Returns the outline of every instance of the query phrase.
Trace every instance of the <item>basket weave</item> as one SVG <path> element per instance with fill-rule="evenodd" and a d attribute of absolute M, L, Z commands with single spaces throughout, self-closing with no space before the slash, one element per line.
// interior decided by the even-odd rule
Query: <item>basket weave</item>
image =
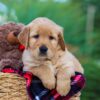
<path fill-rule="evenodd" d="M 29 100 L 27 93 L 26 87 L 26 83 L 25 79 L 16 74 L 8 73 L 4 73 L 0 72 L 0 100 Z"/>

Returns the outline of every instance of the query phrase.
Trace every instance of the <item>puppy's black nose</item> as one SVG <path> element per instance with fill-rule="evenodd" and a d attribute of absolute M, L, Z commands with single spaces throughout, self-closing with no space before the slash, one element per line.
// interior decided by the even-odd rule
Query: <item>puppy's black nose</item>
<path fill-rule="evenodd" d="M 48 49 L 45 45 L 42 45 L 39 49 L 41 54 L 46 54 Z"/>

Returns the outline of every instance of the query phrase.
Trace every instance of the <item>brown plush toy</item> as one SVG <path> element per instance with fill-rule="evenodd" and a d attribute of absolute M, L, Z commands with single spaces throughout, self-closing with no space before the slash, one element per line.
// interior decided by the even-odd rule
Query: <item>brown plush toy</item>
<path fill-rule="evenodd" d="M 18 49 L 19 43 L 18 38 L 17 40 L 17 36 L 20 32 L 24 26 L 23 24 L 8 23 L 6 24 L 5 24 L 1 26 L 0 27 L 0 70 L 6 66 L 10 66 L 16 68 L 18 68 L 22 62 L 21 60 L 22 54 L 22 52 Z"/>

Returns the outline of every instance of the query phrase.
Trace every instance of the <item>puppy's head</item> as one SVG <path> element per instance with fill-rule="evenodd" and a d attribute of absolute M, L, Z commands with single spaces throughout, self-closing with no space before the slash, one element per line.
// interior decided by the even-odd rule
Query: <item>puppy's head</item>
<path fill-rule="evenodd" d="M 20 42 L 26 47 L 26 49 L 30 50 L 31 53 L 33 57 L 36 57 L 34 58 L 42 60 L 45 59 L 52 59 L 55 55 L 59 47 L 62 51 L 65 51 L 65 46 L 63 36 L 63 29 L 58 25 L 50 20 L 46 18 L 38 18 L 34 20 L 28 25 L 27 25 L 19 35 L 18 37 Z"/>

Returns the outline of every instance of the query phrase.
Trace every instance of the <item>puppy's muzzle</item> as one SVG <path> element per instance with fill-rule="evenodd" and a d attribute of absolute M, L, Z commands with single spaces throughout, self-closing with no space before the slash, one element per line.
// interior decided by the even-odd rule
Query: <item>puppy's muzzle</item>
<path fill-rule="evenodd" d="M 41 45 L 43 46 L 40 46 L 39 51 L 40 51 L 40 55 L 46 55 L 48 50 L 48 49 L 45 45 Z"/>

